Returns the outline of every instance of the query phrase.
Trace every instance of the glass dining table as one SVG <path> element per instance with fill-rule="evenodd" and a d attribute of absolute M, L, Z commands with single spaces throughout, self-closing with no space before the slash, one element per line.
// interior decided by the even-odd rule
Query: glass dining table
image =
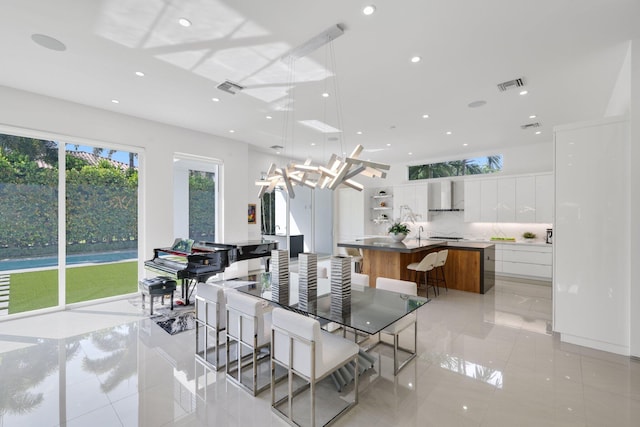
<path fill-rule="evenodd" d="M 226 280 L 214 283 L 222 286 L 233 288 L 240 292 L 259 297 L 272 304 L 278 306 L 317 318 L 322 323 L 332 322 L 364 334 L 372 335 L 376 334 L 429 302 L 428 298 L 415 296 L 358 285 L 351 284 L 350 304 L 346 309 L 337 310 L 331 306 L 330 279 L 318 279 L 316 304 L 310 304 L 306 310 L 301 308 L 298 299 L 298 285 L 296 273 L 290 273 L 289 304 L 281 304 L 272 300 L 271 288 L 268 282 L 263 284 L 260 275 L 252 275 L 243 278 Z"/>

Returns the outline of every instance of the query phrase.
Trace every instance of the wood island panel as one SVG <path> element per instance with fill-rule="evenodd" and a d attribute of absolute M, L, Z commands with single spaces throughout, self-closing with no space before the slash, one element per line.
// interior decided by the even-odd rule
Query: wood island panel
<path fill-rule="evenodd" d="M 444 269 L 448 288 L 475 293 L 482 293 L 489 289 L 483 289 L 483 268 L 481 260 L 482 250 L 474 250 L 458 249 L 450 247 L 437 247 L 423 251 L 411 253 L 394 252 L 375 250 L 363 249 L 363 273 L 368 274 L 371 287 L 375 287 L 376 277 L 385 277 L 411 281 L 416 281 L 415 273 L 407 268 L 410 263 L 419 262 L 428 254 L 432 252 L 437 252 L 443 249 L 448 249 L 448 255 Z M 434 274 L 430 271 L 430 278 Z"/>

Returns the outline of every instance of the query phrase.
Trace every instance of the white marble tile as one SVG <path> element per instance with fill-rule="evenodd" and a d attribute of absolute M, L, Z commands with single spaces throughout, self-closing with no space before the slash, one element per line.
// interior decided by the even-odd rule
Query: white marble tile
<path fill-rule="evenodd" d="M 561 342 L 548 332 L 551 310 L 550 287 L 500 279 L 495 289 L 482 296 L 453 290 L 443 292 L 418 313 L 418 357 L 394 377 L 390 347 L 378 346 L 369 353 L 376 359 L 374 368 L 361 376 L 360 404 L 337 422 L 336 426 L 636 426 L 640 415 L 640 363 L 624 357 Z M 0 323 L 0 370 L 3 385 L 28 400 L 0 402 L 4 425 L 210 426 L 287 425 L 270 410 L 268 391 L 255 398 L 227 381 L 224 372 L 208 371 L 204 385 L 204 368 L 194 360 L 195 331 L 170 336 L 138 309 L 125 300 Z"/>

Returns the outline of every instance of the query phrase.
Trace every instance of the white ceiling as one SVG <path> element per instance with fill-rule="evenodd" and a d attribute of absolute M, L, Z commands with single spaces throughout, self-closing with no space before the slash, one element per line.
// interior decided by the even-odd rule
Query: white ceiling
<path fill-rule="evenodd" d="M 603 117 L 627 50 L 626 40 L 640 39 L 640 0 L 388 0 L 356 1 L 334 0 L 3 0 L 0 4 L 0 84 L 100 108 L 214 134 L 264 147 L 285 145 L 284 156 L 326 159 L 331 152 L 350 151 L 360 142 L 366 148 L 362 158 L 395 163 L 460 157 L 461 152 L 496 154 L 504 147 L 550 141 L 554 125 Z M 280 59 L 290 51 L 334 24 L 342 24 L 346 32 L 332 43 L 295 62 L 295 73 Z M 32 34 L 47 34 L 66 44 L 66 52 L 48 50 L 32 42 Z M 523 97 L 515 90 L 499 93 L 496 84 L 523 76 L 529 94 Z M 321 134 L 296 122 L 317 119 L 343 130 L 341 134 Z M 215 88 L 226 78 L 247 88 L 234 96 Z M 541 135 L 519 125 L 539 120 Z M 361 10 L 367 4 L 375 4 L 377 12 L 366 17 Z M 469 108 L 467 104 L 480 99 L 488 103 L 481 108 Z M 194 23 L 187 29 L 177 23 L 182 16 Z M 416 65 L 409 61 L 414 54 L 423 57 Z M 136 77 L 135 71 L 143 71 L 146 77 Z"/>

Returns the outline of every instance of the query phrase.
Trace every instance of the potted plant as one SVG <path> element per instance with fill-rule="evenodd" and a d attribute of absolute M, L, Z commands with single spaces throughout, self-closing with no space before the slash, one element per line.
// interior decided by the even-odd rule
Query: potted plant
<path fill-rule="evenodd" d="M 398 220 L 397 220 L 389 227 L 388 231 L 390 236 L 395 242 L 400 242 L 405 239 L 407 235 L 410 231 L 409 227 L 406 224 L 402 223 Z"/>
<path fill-rule="evenodd" d="M 523 235 L 522 235 L 525 240 L 526 241 L 530 242 L 534 240 L 536 238 L 536 234 L 526 231 L 528 232 L 524 232 Z"/>

